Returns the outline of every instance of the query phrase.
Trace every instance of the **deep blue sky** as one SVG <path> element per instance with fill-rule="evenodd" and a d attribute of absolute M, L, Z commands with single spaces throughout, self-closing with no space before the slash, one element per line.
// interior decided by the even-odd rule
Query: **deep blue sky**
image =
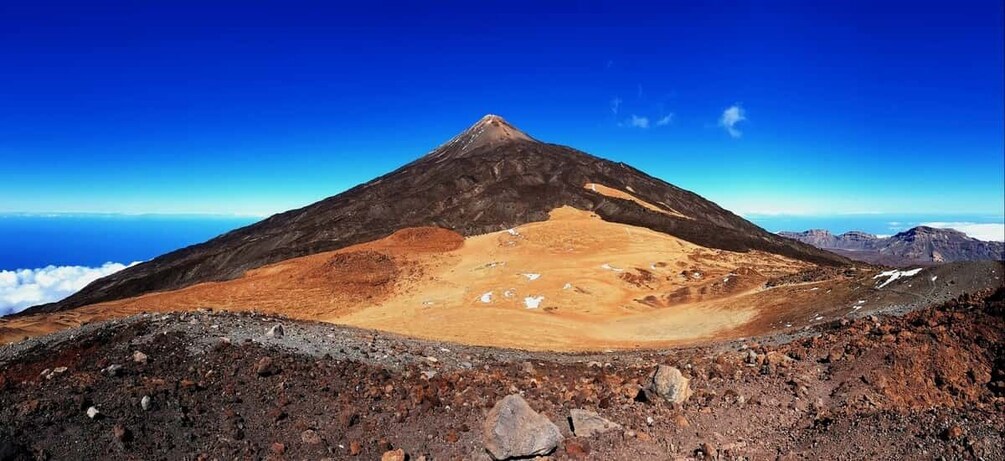
<path fill-rule="evenodd" d="M 742 213 L 840 214 L 844 213 L 1001 214 L 1005 206 L 1003 148 L 1003 8 L 1001 0 L 928 2 L 836 1 L 610 2 L 579 5 L 571 2 L 224 2 L 1 2 L 0 11 L 0 211 L 188 212 L 266 214 L 302 205 L 339 192 L 418 157 L 488 113 L 497 113 L 534 136 L 628 163 Z M 729 131 L 719 121 L 733 105 L 746 117 Z"/>

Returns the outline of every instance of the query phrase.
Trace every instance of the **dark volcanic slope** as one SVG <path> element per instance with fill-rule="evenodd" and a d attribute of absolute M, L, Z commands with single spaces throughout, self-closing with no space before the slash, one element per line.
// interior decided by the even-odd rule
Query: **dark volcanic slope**
<path fill-rule="evenodd" d="M 826 265 L 846 264 L 847 259 L 802 243 L 771 234 L 695 194 L 652 177 L 626 165 L 604 160 L 564 146 L 538 142 L 495 116 L 486 116 L 472 127 L 425 156 L 389 174 L 303 208 L 282 213 L 198 245 L 179 250 L 96 281 L 62 302 L 30 308 L 26 313 L 60 310 L 157 291 L 174 289 L 200 282 L 236 278 L 249 269 L 290 258 L 332 250 L 383 237 L 403 227 L 436 225 L 470 235 L 502 230 L 529 222 L 545 220 L 552 209 L 565 205 L 595 212 L 607 221 L 647 227 L 708 247 L 737 251 L 761 250 Z M 583 187 L 591 181 L 621 190 L 633 190 L 635 195 L 651 203 L 664 203 L 689 219 L 653 212 L 629 200 L 608 197 Z"/>
<path fill-rule="evenodd" d="M 836 251 L 853 259 L 879 264 L 898 265 L 987 260 L 1005 260 L 1005 243 L 976 240 L 957 230 L 919 226 L 883 239 L 863 232 L 850 232 L 836 236 L 825 230 L 811 230 L 803 232 L 780 232 L 779 235 L 813 245 L 819 248 Z"/>

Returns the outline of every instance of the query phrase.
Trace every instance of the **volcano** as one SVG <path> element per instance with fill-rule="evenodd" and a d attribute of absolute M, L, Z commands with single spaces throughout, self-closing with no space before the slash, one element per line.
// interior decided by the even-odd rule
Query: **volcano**
<path fill-rule="evenodd" d="M 849 261 L 829 252 L 771 234 L 696 194 L 646 174 L 623 163 L 612 162 L 564 146 L 537 141 L 497 115 L 489 115 L 424 156 L 388 174 L 311 205 L 277 215 L 202 243 L 169 253 L 96 281 L 63 301 L 31 308 L 24 313 L 52 312 L 159 291 L 172 290 L 203 282 L 233 279 L 251 269 L 292 258 L 329 251 L 386 237 L 403 228 L 432 226 L 453 230 L 464 236 L 474 236 L 547 219 L 552 210 L 564 206 L 595 213 L 605 221 L 643 227 L 705 247 L 738 252 L 758 250 L 823 265 L 843 265 Z"/>

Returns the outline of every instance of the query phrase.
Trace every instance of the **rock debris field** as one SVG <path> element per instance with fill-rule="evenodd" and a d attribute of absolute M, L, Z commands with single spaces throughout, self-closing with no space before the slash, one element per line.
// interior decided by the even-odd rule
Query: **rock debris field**
<path fill-rule="evenodd" d="M 0 459 L 362 459 L 407 460 L 534 458 L 563 459 L 1003 459 L 1005 413 L 1005 288 L 971 295 L 899 317 L 867 316 L 829 322 L 795 336 L 777 336 L 680 349 L 579 354 L 517 351 L 411 339 L 387 333 L 246 313 L 190 312 L 147 314 L 89 325 L 0 347 Z"/>

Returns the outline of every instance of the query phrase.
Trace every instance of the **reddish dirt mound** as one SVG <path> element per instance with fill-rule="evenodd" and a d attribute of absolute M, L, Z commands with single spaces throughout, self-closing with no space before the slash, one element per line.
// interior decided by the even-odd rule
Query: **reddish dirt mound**
<path fill-rule="evenodd" d="M 400 230 L 395 232 L 386 239 L 386 243 L 392 246 L 417 252 L 443 252 L 455 250 L 461 248 L 464 243 L 464 237 L 453 231 L 437 227 L 414 227 Z"/>
<path fill-rule="evenodd" d="M 397 277 L 398 269 L 393 259 L 387 254 L 369 250 L 334 254 L 321 268 L 326 278 L 339 285 L 361 285 L 369 287 L 380 287 L 392 284 Z"/>
<path fill-rule="evenodd" d="M 635 301 L 647 306 L 657 308 L 664 308 L 682 304 L 702 301 L 744 292 L 761 286 L 766 279 L 762 274 L 755 270 L 747 267 L 740 267 L 721 278 L 714 279 L 700 286 L 682 287 L 660 295 L 650 295 Z M 647 271 L 636 269 L 641 275 L 628 273 L 622 274 L 621 278 L 627 282 L 636 284 L 653 281 L 646 278 Z M 680 272 L 680 277 L 684 278 L 701 277 L 701 271 L 695 268 Z"/>

